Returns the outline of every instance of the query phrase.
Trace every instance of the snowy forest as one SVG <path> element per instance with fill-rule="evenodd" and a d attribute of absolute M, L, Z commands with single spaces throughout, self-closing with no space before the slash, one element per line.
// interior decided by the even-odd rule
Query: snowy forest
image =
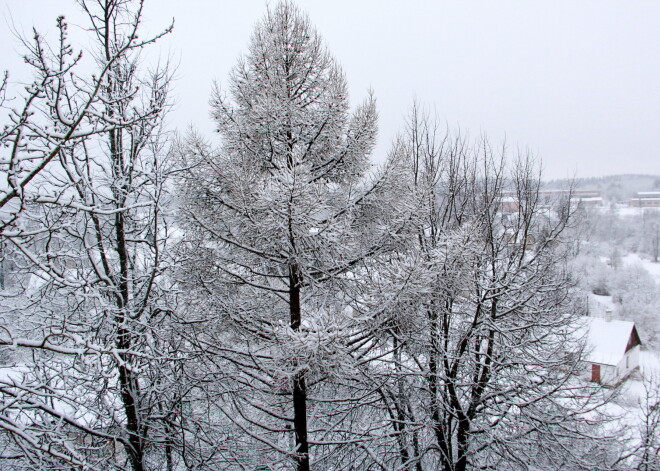
<path fill-rule="evenodd" d="M 231 74 L 218 80 L 209 101 L 216 134 L 172 128 L 166 118 L 176 96 L 175 68 L 166 61 L 144 65 L 161 38 L 177 32 L 171 26 L 150 37 L 142 32 L 144 11 L 158 3 L 139 0 L 79 0 L 91 49 L 71 42 L 66 18 L 57 18 L 57 39 L 48 42 L 40 32 L 23 39 L 25 63 L 32 69 L 31 83 L 13 86 L 6 71 L 0 94 L 0 470 L 167 470 L 345 470 L 454 471 L 479 470 L 660 471 L 660 368 L 654 367 L 660 347 L 660 267 L 658 260 L 660 209 L 621 215 L 613 206 L 598 211 L 575 202 L 573 181 L 555 193 L 545 191 L 541 164 L 534 154 L 444 125 L 427 103 L 413 102 L 383 164 L 373 163 L 378 120 L 376 97 L 368 90 L 358 106 L 350 107 L 345 73 L 304 11 L 288 0 L 265 7 Z M 644 362 L 627 380 L 608 388 L 584 375 L 589 348 L 579 320 L 600 310 L 637 325 Z"/>

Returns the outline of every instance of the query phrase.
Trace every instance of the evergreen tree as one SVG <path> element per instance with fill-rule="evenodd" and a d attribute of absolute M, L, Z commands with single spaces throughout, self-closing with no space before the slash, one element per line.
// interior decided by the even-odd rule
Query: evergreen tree
<path fill-rule="evenodd" d="M 340 67 L 326 49 L 307 17 L 289 2 L 278 3 L 255 28 L 248 53 L 232 71 L 226 93 L 218 86 L 212 100 L 213 113 L 222 142 L 217 151 L 192 135 L 181 151 L 188 170 L 180 202 L 191 268 L 185 273 L 191 295 L 206 306 L 204 331 L 195 335 L 197 343 L 221 362 L 224 374 L 231 370 L 231 386 L 222 386 L 217 405 L 243 440 L 251 437 L 250 453 L 237 459 L 245 464 L 256 458 L 259 445 L 276 461 L 294 458 L 300 471 L 310 469 L 311 441 L 321 445 L 344 430 L 338 418 L 330 419 L 332 397 L 322 398 L 326 387 L 342 370 L 347 377 L 358 347 L 363 346 L 365 323 L 349 305 L 358 298 L 360 271 L 370 258 L 387 247 L 394 212 L 373 203 L 381 199 L 391 171 L 366 184 L 369 155 L 375 143 L 377 115 L 372 96 L 350 114 L 346 82 Z"/>

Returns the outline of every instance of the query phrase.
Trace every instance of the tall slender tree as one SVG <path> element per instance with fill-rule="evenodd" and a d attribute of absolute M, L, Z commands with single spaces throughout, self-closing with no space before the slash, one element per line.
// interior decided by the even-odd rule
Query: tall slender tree
<path fill-rule="evenodd" d="M 97 70 L 88 76 L 77 69 L 64 18 L 59 18 L 60 44 L 50 48 L 37 33 L 26 57 L 38 80 L 27 90 L 26 106 L 20 117 L 12 112 L 13 125 L 4 137 L 12 154 L 4 163 L 10 183 L 0 202 L 17 201 L 3 220 L 3 244 L 15 254 L 18 283 L 5 287 L 0 344 L 23 347 L 15 359 L 18 366 L 0 380 L 0 429 L 5 432 L 2 458 L 14 468 L 41 469 L 173 469 L 182 454 L 179 407 L 185 386 L 177 383 L 175 362 L 181 354 L 170 328 L 174 297 L 163 277 L 170 265 L 168 223 L 164 213 L 168 197 L 169 146 L 163 124 L 172 72 L 163 64 L 146 73 L 140 64 L 140 51 L 160 37 L 139 38 L 144 2 L 130 0 L 91 0 L 78 2 L 87 15 L 93 47 L 90 51 Z"/>
<path fill-rule="evenodd" d="M 187 231 L 186 240 L 194 265 L 185 278 L 196 279 L 189 292 L 198 292 L 213 307 L 205 310 L 206 327 L 195 340 L 226 366 L 236 381 L 217 403 L 233 426 L 255 445 L 282 459 L 294 458 L 298 470 L 310 470 L 310 462 L 327 458 L 331 441 L 336 445 L 344 426 L 330 418 L 333 397 L 324 397 L 325 386 L 355 362 L 355 350 L 365 342 L 358 337 L 366 323 L 348 307 L 356 296 L 360 268 L 391 239 L 393 213 L 373 203 L 383 194 L 384 183 L 393 173 L 386 171 L 373 180 L 365 178 L 376 135 L 376 109 L 372 96 L 350 114 L 345 77 L 305 15 L 288 1 L 275 6 L 256 27 L 247 54 L 232 71 L 226 93 L 218 86 L 212 100 L 213 113 L 222 142 L 217 151 L 192 136 L 182 150 L 188 169 L 180 210 Z M 245 463 L 258 455 L 244 456 Z M 364 232 L 369 220 L 369 238 Z M 312 443 L 320 450 L 312 454 Z"/>

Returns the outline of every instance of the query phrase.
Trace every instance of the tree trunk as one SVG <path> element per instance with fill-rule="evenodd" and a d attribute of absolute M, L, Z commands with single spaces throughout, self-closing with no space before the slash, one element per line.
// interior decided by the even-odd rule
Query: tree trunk
<path fill-rule="evenodd" d="M 118 349 L 128 351 L 132 346 L 132 334 L 127 325 L 130 316 L 127 310 L 130 302 L 129 283 L 129 258 L 127 246 L 124 215 L 122 211 L 117 211 L 114 223 L 116 242 L 115 248 L 119 263 L 119 272 L 114 281 L 117 292 L 115 296 L 117 311 L 115 318 L 117 329 L 117 336 L 115 340 Z M 138 382 L 134 372 L 126 366 L 130 360 L 125 352 L 119 354 L 123 363 L 118 365 L 119 379 L 121 398 L 126 416 L 126 426 L 130 445 L 128 452 L 133 471 L 144 471 L 144 454 L 142 437 L 140 435 L 140 421 L 138 407 L 135 399 L 139 397 Z M 124 208 L 128 190 L 125 172 L 121 136 L 121 131 L 109 130 L 110 151 L 113 163 L 113 174 L 114 180 L 121 183 L 120 187 L 114 189 L 115 204 L 118 209 Z"/>
<path fill-rule="evenodd" d="M 307 433 L 307 416 L 306 411 L 307 393 L 305 375 L 305 371 L 298 371 L 293 380 L 294 431 L 295 431 L 298 471 L 309 471 L 309 449 Z M 300 281 L 299 268 L 295 263 L 290 266 L 289 280 L 289 284 L 290 327 L 295 331 L 300 330 L 301 320 L 300 291 Z"/>
<path fill-rule="evenodd" d="M 453 471 L 466 471 L 467 467 L 467 455 L 469 447 L 469 422 L 463 420 L 459 420 L 456 439 L 457 443 L 457 456 L 456 465 Z"/>

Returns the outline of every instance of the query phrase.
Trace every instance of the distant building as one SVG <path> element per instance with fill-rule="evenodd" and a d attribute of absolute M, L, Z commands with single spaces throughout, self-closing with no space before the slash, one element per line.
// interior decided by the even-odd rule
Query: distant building
<path fill-rule="evenodd" d="M 571 201 L 585 207 L 600 207 L 603 205 L 603 201 L 602 197 L 598 196 L 599 197 L 575 197 L 571 198 Z"/>
<path fill-rule="evenodd" d="M 538 192 L 539 202 L 543 205 L 547 205 L 551 202 L 560 200 L 562 198 L 570 198 L 571 204 L 592 207 L 600 207 L 604 204 L 600 190 L 547 190 Z M 518 212 L 520 205 L 517 193 L 512 191 L 504 191 L 499 199 L 500 209 L 502 213 L 513 213 Z"/>
<path fill-rule="evenodd" d="M 648 208 L 651 207 L 660 207 L 660 192 L 657 191 L 653 192 L 638 192 L 635 197 L 629 200 L 628 205 L 632 207 Z"/>
<path fill-rule="evenodd" d="M 504 213 L 516 213 L 520 209 L 520 205 L 518 199 L 513 196 L 502 196 L 499 200 L 500 211 Z"/>
<path fill-rule="evenodd" d="M 603 205 L 603 201 L 600 190 L 577 190 L 569 191 L 561 191 L 560 193 L 565 196 L 570 196 L 572 203 L 584 207 L 600 207 Z"/>
<path fill-rule="evenodd" d="M 629 376 L 633 371 L 639 367 L 639 354 L 641 342 L 634 323 L 630 321 L 612 320 L 610 314 L 607 318 L 587 317 L 581 317 L 578 333 L 586 339 L 586 363 L 584 374 L 590 381 L 599 383 L 605 386 L 614 387 Z"/>

